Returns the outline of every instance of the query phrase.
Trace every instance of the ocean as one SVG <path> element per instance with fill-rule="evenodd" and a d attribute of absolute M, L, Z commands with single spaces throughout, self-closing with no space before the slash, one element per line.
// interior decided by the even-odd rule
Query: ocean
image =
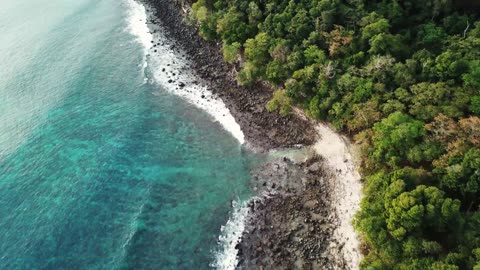
<path fill-rule="evenodd" d="M 243 203 L 252 196 L 249 171 L 263 159 L 243 147 L 243 134 L 223 103 L 212 95 L 206 86 L 192 84 L 197 79 L 188 72 L 188 62 L 168 48 L 169 40 L 155 47 L 156 54 L 151 47 L 155 39 L 162 38 L 160 28 L 156 37 L 148 33 L 144 7 L 132 0 L 4 0 L 0 2 L 0 269 L 232 269 L 236 259 L 235 244 L 241 232 L 246 211 Z M 168 82 L 172 77 L 185 83 L 185 88 Z"/>

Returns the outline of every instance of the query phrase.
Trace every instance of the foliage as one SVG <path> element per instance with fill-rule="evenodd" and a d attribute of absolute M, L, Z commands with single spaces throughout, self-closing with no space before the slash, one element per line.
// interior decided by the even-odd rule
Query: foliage
<path fill-rule="evenodd" d="M 387 164 L 393 167 L 401 166 L 401 162 L 408 159 L 408 153 L 420 143 L 425 133 L 424 127 L 422 122 L 414 119 L 407 115 L 399 112 L 395 112 L 380 122 L 374 125 L 373 129 L 374 133 L 373 138 L 373 144 L 371 150 L 370 156 L 373 160 L 383 164 Z"/>
<path fill-rule="evenodd" d="M 224 58 L 227 63 L 233 64 L 237 58 L 239 53 L 239 49 L 240 49 L 242 45 L 240 43 L 236 42 L 235 42 L 232 44 L 228 44 L 224 42 L 223 45 L 222 49 Z"/>
<path fill-rule="evenodd" d="M 240 59 L 241 68 L 237 78 L 240 83 L 249 86 L 262 79 L 282 88 L 275 93 L 266 108 L 286 114 L 293 105 L 303 108 L 310 117 L 329 121 L 340 130 L 351 134 L 364 151 L 362 166 L 365 184 L 361 211 L 357 214 L 355 225 L 368 247 L 361 266 L 365 269 L 480 269 L 480 118 L 480 23 L 478 15 L 465 8 L 465 1 L 427 0 L 423 1 L 303 0 L 230 0 L 199 0 L 192 6 L 192 14 L 199 24 L 200 34 L 207 39 L 222 39 L 225 60 L 230 63 Z"/>
<path fill-rule="evenodd" d="M 278 90 L 274 92 L 272 100 L 268 102 L 266 108 L 270 111 L 280 110 L 280 114 L 284 116 L 288 114 L 291 110 L 291 99 L 285 94 L 285 90 L 281 89 Z"/>

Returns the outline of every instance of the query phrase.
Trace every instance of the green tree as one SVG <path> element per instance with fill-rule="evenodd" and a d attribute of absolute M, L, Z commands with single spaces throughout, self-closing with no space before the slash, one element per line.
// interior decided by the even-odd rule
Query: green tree
<path fill-rule="evenodd" d="M 285 90 L 281 89 L 275 91 L 272 100 L 269 101 L 266 106 L 267 110 L 271 112 L 277 110 L 279 110 L 281 115 L 284 116 L 288 114 L 291 110 L 291 100 L 286 94 Z"/>
<path fill-rule="evenodd" d="M 313 46 L 309 46 L 304 52 L 305 60 L 306 61 L 305 64 L 308 65 L 315 64 L 313 63 L 323 64 L 327 59 L 324 52 L 316 46 L 315 45 L 311 45 Z"/>
<path fill-rule="evenodd" d="M 209 11 L 208 10 L 206 6 L 206 0 L 200 0 L 198 1 L 192 5 L 192 14 L 195 19 L 200 23 L 204 23 L 207 20 Z"/>
<path fill-rule="evenodd" d="M 440 178 L 440 186 L 454 194 L 460 194 L 466 204 L 475 203 L 480 195 L 480 149 L 471 149 L 466 152 L 464 156 L 457 159 L 452 159 L 447 167 L 438 167 L 433 171 L 438 174 Z"/>
<path fill-rule="evenodd" d="M 249 62 L 245 62 L 242 68 L 238 74 L 237 73 L 237 78 L 238 82 L 242 85 L 249 86 L 253 84 L 261 75 L 261 72 L 253 63 Z"/>
<path fill-rule="evenodd" d="M 443 53 L 436 57 L 435 61 L 436 65 L 437 76 L 442 79 L 458 78 L 462 76 L 464 73 L 468 72 L 469 67 L 467 62 L 462 58 L 460 53 L 456 53 L 447 49 Z"/>
<path fill-rule="evenodd" d="M 394 199 L 386 202 L 387 223 L 387 227 L 391 235 L 397 239 L 402 240 L 408 235 L 417 235 L 427 228 L 437 232 L 446 232 L 447 229 L 455 227 L 456 220 L 460 215 L 460 201 L 444 197 L 444 192 L 435 187 L 429 187 L 422 185 L 418 186 L 412 191 L 403 191 L 405 186 L 400 180 L 391 184 L 388 191 Z M 423 252 L 432 252 L 437 253 L 441 251 L 438 243 L 433 242 L 423 243 Z"/>
<path fill-rule="evenodd" d="M 480 95 L 477 95 L 472 97 L 471 102 L 469 107 L 470 111 L 474 113 L 475 115 L 480 116 Z"/>
<path fill-rule="evenodd" d="M 437 49 L 440 49 L 442 45 L 447 39 L 447 35 L 444 28 L 436 26 L 434 23 L 430 22 L 420 26 L 418 32 L 417 42 L 417 46 L 424 48 L 425 47 Z"/>
<path fill-rule="evenodd" d="M 463 116 L 469 104 L 471 92 L 468 89 L 462 90 L 456 87 L 454 87 L 442 82 L 437 83 L 422 83 L 412 86 L 411 90 L 414 95 L 411 103 L 409 112 L 413 115 L 422 120 L 427 121 L 431 120 L 440 113 L 442 113 L 450 117 L 459 117 Z"/>
<path fill-rule="evenodd" d="M 263 15 L 261 10 L 258 6 L 254 1 L 248 3 L 248 18 L 249 24 L 255 26 L 262 22 Z"/>
<path fill-rule="evenodd" d="M 269 53 L 268 53 L 270 45 L 270 39 L 267 33 L 262 32 L 256 35 L 255 38 L 248 39 L 245 43 L 244 48 L 245 46 L 245 55 L 247 60 L 257 65 L 261 65 L 266 63 L 269 59 Z"/>
<path fill-rule="evenodd" d="M 401 161 L 406 160 L 408 152 L 417 144 L 422 141 L 425 131 L 423 122 L 414 119 L 409 116 L 399 112 L 395 112 L 380 122 L 374 125 L 373 129 L 374 133 L 373 138 L 373 148 L 370 155 L 374 160 L 387 163 L 391 166 L 397 166 Z"/>
<path fill-rule="evenodd" d="M 383 18 L 373 21 L 362 28 L 362 32 L 361 37 L 362 39 L 367 41 L 374 37 L 374 36 L 385 33 L 388 33 L 391 26 L 390 25 L 387 19 Z M 370 15 L 368 19 L 371 19 L 369 18 L 373 15 Z M 366 18 L 363 19 L 366 20 Z"/>
<path fill-rule="evenodd" d="M 222 49 L 224 58 L 227 63 L 233 64 L 237 58 L 239 53 L 239 49 L 241 48 L 241 44 L 237 42 L 235 42 L 232 44 L 228 44 L 224 42 L 223 45 Z"/>
<path fill-rule="evenodd" d="M 474 60 L 476 61 L 471 61 L 469 64 L 469 72 L 464 74 L 462 77 L 463 80 L 465 85 L 473 88 L 477 90 L 478 92 L 480 89 L 480 60 Z"/>
<path fill-rule="evenodd" d="M 252 31 L 250 26 L 243 20 L 245 16 L 234 7 L 232 7 L 217 21 L 217 33 L 221 36 L 223 40 L 229 44 L 232 44 L 236 42 L 243 43 L 248 37 L 250 32 Z"/>
<path fill-rule="evenodd" d="M 271 82 L 276 85 L 280 84 L 287 78 L 288 74 L 288 70 L 284 63 L 283 63 L 279 60 L 272 60 L 274 61 L 269 62 L 266 68 L 266 70 L 265 74 L 267 79 Z"/>

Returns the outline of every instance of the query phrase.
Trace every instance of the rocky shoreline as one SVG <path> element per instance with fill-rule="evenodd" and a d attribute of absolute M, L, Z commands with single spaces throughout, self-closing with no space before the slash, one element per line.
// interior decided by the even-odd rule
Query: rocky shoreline
<path fill-rule="evenodd" d="M 249 205 L 250 214 L 240 243 L 236 246 L 239 256 L 238 269 L 355 269 L 350 258 L 346 258 L 343 248 L 348 238 L 339 237 L 336 231 L 342 224 L 336 204 L 338 192 L 334 191 L 338 173 L 336 167 L 324 162 L 312 146 L 308 154 L 301 155 L 304 160 L 298 160 L 281 157 L 275 158 L 252 172 L 253 177 L 252 186 L 259 193 L 259 199 L 252 200 Z M 175 41 L 172 49 L 185 54 L 187 59 L 198 76 L 206 82 L 211 90 L 222 99 L 240 126 L 245 136 L 247 146 L 256 151 L 265 152 L 275 149 L 314 145 L 318 140 L 318 131 L 313 123 L 298 113 L 282 117 L 277 112 L 271 113 L 264 108 L 272 94 L 269 86 L 259 83 L 249 88 L 239 86 L 235 80 L 234 71 L 235 67 L 228 65 L 223 61 L 219 45 L 202 39 L 197 33 L 195 28 L 187 23 L 185 17 L 185 5 L 192 4 L 179 0 L 144 0 L 148 11 L 154 15 L 148 22 L 159 25 L 167 32 L 163 34 L 170 40 Z"/>
<path fill-rule="evenodd" d="M 180 3 L 169 0 L 144 0 L 152 8 L 157 20 L 151 21 L 151 23 L 159 24 L 166 31 L 164 35 L 170 40 L 174 40 L 177 47 L 171 48 L 186 53 L 187 58 L 199 77 L 208 82 L 213 93 L 218 95 L 230 110 L 240 126 L 250 147 L 258 151 L 266 151 L 280 147 L 286 147 L 296 145 L 311 145 L 316 140 L 316 132 L 308 121 L 294 115 L 290 115 L 283 117 L 276 112 L 271 114 L 264 107 L 271 97 L 271 92 L 270 88 L 259 83 L 247 89 L 237 84 L 234 74 L 234 67 L 230 66 L 225 63 L 221 54 L 219 45 L 202 39 L 198 34 L 195 28 L 187 25 Z"/>
<path fill-rule="evenodd" d="M 279 159 L 268 163 L 253 172 L 257 190 L 262 190 L 263 198 L 251 201 L 249 205 L 251 213 L 242 240 L 237 246 L 240 258 L 237 269 L 350 269 L 342 255 L 343 243 L 337 241 L 334 237 L 334 232 L 339 224 L 339 220 L 332 208 L 334 202 L 331 193 L 333 175 L 324 168 L 324 162 L 320 156 L 312 155 L 301 161 L 292 161 L 288 159 Z"/>

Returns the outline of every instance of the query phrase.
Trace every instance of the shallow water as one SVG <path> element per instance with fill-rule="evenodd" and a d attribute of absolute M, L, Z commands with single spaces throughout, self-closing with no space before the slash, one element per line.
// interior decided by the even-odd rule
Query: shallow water
<path fill-rule="evenodd" d="M 145 66 L 145 43 L 132 30 L 139 20 L 132 11 L 132 3 L 127 1 L 61 0 L 8 0 L 0 2 L 0 131 L 0 269 L 209 269 L 219 247 L 217 243 L 221 228 L 229 217 L 231 199 L 241 201 L 249 197 L 249 169 L 260 159 L 247 151 L 210 115 L 183 99 L 174 95 L 160 81 L 145 76 L 155 73 L 155 65 Z"/>

